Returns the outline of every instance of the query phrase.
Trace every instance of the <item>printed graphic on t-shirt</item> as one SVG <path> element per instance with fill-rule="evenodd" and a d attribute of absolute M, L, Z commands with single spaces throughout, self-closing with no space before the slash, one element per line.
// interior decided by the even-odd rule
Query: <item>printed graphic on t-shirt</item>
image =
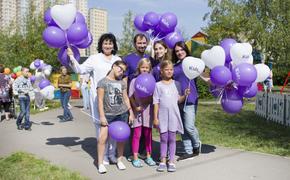
<path fill-rule="evenodd" d="M 117 83 L 111 83 L 108 85 L 109 93 L 110 105 L 113 106 L 117 106 L 123 104 L 122 88 L 121 84 Z"/>

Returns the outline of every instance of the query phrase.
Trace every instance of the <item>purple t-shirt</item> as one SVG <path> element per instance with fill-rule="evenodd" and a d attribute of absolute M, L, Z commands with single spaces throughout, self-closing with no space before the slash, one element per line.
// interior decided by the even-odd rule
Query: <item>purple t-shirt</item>
<path fill-rule="evenodd" d="M 161 80 L 160 69 L 160 63 L 159 63 L 153 68 L 152 73 L 157 83 L 158 82 Z"/>
<path fill-rule="evenodd" d="M 140 56 L 136 53 L 132 53 L 128 55 L 123 58 L 124 62 L 126 63 L 128 67 L 126 72 L 125 75 L 128 76 L 128 82 L 130 82 L 134 77 L 134 75 L 136 71 L 138 64 L 139 61 L 143 58 L 148 58 L 151 62 L 153 68 L 157 63 L 147 54 L 144 54 L 143 57 Z"/>
<path fill-rule="evenodd" d="M 195 80 L 191 80 L 191 81 L 187 78 L 183 71 L 182 66 L 182 62 L 178 62 L 178 63 L 174 65 L 174 79 L 180 83 L 181 87 L 182 94 L 184 94 L 185 89 L 188 88 L 190 82 L 190 94 L 188 96 L 186 104 L 189 105 L 197 105 L 198 101 L 198 92 L 196 87 L 196 83 Z"/>

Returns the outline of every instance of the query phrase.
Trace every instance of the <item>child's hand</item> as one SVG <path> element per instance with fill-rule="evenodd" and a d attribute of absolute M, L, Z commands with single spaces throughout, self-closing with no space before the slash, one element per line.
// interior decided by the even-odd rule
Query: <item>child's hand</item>
<path fill-rule="evenodd" d="M 154 119 L 153 124 L 155 128 L 158 128 L 159 126 L 159 120 L 158 119 Z"/>
<path fill-rule="evenodd" d="M 186 88 L 184 92 L 184 95 L 187 96 L 190 94 L 190 88 Z"/>
<path fill-rule="evenodd" d="M 143 110 L 144 109 L 140 106 L 139 106 L 135 108 L 135 111 L 138 112 L 142 112 Z"/>
<path fill-rule="evenodd" d="M 105 117 L 101 118 L 100 117 L 100 122 L 101 126 L 105 127 L 108 126 L 108 123 Z"/>
<path fill-rule="evenodd" d="M 129 118 L 129 124 L 132 125 L 134 121 L 135 117 L 133 113 L 130 113 Z"/>

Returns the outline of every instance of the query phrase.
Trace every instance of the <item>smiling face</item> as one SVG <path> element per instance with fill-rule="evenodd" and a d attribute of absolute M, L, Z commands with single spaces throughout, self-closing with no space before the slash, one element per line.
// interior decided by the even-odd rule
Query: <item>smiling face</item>
<path fill-rule="evenodd" d="M 163 59 L 168 50 L 167 51 L 167 47 L 166 49 L 162 44 L 158 43 L 157 42 L 154 46 L 154 50 L 156 59 L 161 60 Z"/>
<path fill-rule="evenodd" d="M 112 53 L 112 49 L 113 51 L 114 46 L 113 42 L 111 40 L 107 39 L 108 40 L 104 40 L 102 44 L 102 50 L 105 55 L 111 55 Z"/>
<path fill-rule="evenodd" d="M 179 60 L 183 60 L 186 56 L 186 51 L 181 47 L 180 46 L 176 46 L 174 50 L 174 52 Z"/>
<path fill-rule="evenodd" d="M 140 72 L 141 74 L 144 73 L 149 73 L 151 68 L 150 69 L 150 64 L 146 62 L 145 62 L 140 66 L 139 70 L 140 68 Z"/>
<path fill-rule="evenodd" d="M 145 37 L 137 37 L 135 45 L 136 51 L 141 54 L 145 53 L 145 51 L 147 47 L 148 43 L 147 45 L 147 41 Z"/>

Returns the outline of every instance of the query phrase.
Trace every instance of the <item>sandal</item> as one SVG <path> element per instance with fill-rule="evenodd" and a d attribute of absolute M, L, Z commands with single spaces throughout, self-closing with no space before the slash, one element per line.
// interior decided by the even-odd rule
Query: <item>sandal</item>
<path fill-rule="evenodd" d="M 132 161 L 133 166 L 137 168 L 141 168 L 143 166 L 140 160 L 138 159 Z"/>
<path fill-rule="evenodd" d="M 156 164 L 156 162 L 150 157 L 145 159 L 145 163 L 149 165 L 150 166 L 155 166 Z"/>

